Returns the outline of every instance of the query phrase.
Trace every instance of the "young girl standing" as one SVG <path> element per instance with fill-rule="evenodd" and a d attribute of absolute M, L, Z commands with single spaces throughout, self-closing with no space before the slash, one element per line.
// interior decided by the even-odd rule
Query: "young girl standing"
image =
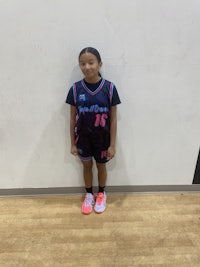
<path fill-rule="evenodd" d="M 79 65 L 81 70 L 85 77 L 81 80 L 73 84 L 68 93 L 66 103 L 70 104 L 70 125 L 71 147 L 71 152 L 74 156 L 78 155 L 83 165 L 83 171 L 86 193 L 82 206 L 82 213 L 87 214 L 91 213 L 94 207 L 94 212 L 101 213 L 106 209 L 106 197 L 105 188 L 107 176 L 106 163 L 115 156 L 115 148 L 117 125 L 117 109 L 116 105 L 121 103 L 116 88 L 113 83 L 102 78 L 99 71 L 102 65 L 100 54 L 95 48 L 87 47 L 82 50 L 79 55 Z M 99 189 L 95 200 L 93 193 L 92 184 L 93 176 L 92 172 L 93 158 L 95 159 L 96 165 L 98 172 L 98 177 Z"/>

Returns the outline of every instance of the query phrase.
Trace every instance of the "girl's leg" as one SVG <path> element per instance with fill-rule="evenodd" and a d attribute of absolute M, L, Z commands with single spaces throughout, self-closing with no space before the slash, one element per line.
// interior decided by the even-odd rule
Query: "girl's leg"
<path fill-rule="evenodd" d="M 82 161 L 83 165 L 83 174 L 85 183 L 85 187 L 87 188 L 91 188 L 92 186 L 93 175 L 92 172 L 93 161 L 91 160 L 87 161 Z"/>
<path fill-rule="evenodd" d="M 107 173 L 106 164 L 104 163 L 96 163 L 96 164 L 98 171 L 98 177 L 99 187 L 99 191 L 96 198 L 96 202 L 94 208 L 95 212 L 100 213 L 101 213 L 105 210 L 106 206 L 106 197 L 105 188 L 107 177 Z"/>
<path fill-rule="evenodd" d="M 94 203 L 94 196 L 92 190 L 92 182 L 93 178 L 92 171 L 92 167 L 93 163 L 91 159 L 90 161 L 82 161 L 83 165 L 83 174 L 85 183 L 86 193 L 85 198 L 82 205 L 82 213 L 86 214 L 90 214 L 92 212 Z"/>
<path fill-rule="evenodd" d="M 107 178 L 107 174 L 106 163 L 100 163 L 96 162 L 96 164 L 98 171 L 98 177 L 99 187 L 105 187 Z"/>

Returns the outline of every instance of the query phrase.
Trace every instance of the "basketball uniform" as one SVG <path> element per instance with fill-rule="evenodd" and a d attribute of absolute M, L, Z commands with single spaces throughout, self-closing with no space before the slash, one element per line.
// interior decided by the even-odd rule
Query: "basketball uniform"
<path fill-rule="evenodd" d="M 97 162 L 102 163 L 107 162 L 107 151 L 110 144 L 110 119 L 111 107 L 121 103 L 117 90 L 113 83 L 102 78 L 98 83 L 94 84 L 89 84 L 84 80 L 79 81 L 73 84 L 69 91 L 66 101 L 67 103 L 76 107 L 76 123 L 74 131 L 75 135 L 75 141 L 78 151 L 80 159 L 84 161 L 91 160 L 93 156 Z"/>

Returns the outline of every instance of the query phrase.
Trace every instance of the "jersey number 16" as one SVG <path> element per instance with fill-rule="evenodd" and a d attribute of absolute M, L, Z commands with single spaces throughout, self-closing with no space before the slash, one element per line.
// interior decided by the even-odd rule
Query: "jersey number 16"
<path fill-rule="evenodd" d="M 94 125 L 96 127 L 100 127 L 98 126 L 105 127 L 106 121 L 106 120 L 108 117 L 106 113 L 102 113 L 104 114 L 96 114 L 96 119 Z"/>

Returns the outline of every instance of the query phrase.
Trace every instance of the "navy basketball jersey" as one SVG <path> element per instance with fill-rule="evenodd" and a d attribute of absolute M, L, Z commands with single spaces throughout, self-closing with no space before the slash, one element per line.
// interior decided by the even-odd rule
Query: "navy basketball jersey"
<path fill-rule="evenodd" d="M 77 135 L 82 134 L 86 134 L 98 132 L 110 132 L 110 115 L 112 103 L 112 100 L 114 84 L 104 79 L 103 78 L 101 82 L 96 90 L 92 91 L 87 87 L 86 83 L 82 80 L 73 84 L 73 91 L 74 103 L 76 107 L 77 111 L 76 122 L 75 132 Z"/>

